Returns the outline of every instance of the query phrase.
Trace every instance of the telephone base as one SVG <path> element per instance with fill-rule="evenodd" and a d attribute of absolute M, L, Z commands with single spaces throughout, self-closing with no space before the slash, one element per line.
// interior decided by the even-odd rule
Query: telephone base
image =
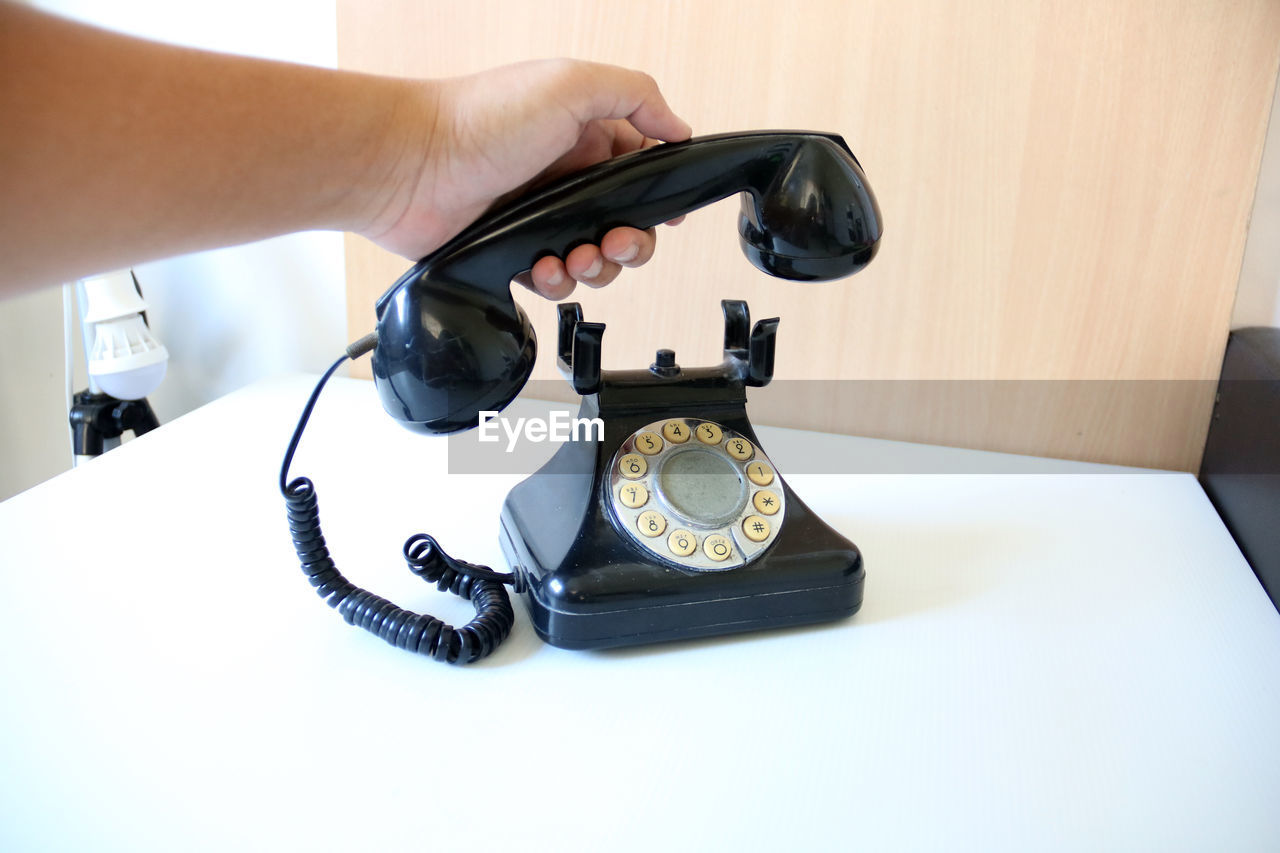
<path fill-rule="evenodd" d="M 731 570 L 714 572 L 694 571 L 657 561 L 617 534 L 604 503 L 601 483 L 594 473 L 606 464 L 619 442 L 607 439 L 602 447 L 580 442 L 567 445 L 540 471 L 520 484 L 508 496 L 501 514 L 501 544 L 510 568 L 517 574 L 535 631 L 547 643 L 570 650 L 620 647 L 836 620 L 853 615 L 862 604 L 865 571 L 859 549 L 816 516 L 783 480 L 777 484 L 785 493 L 785 514 L 778 537 L 759 558 Z M 720 420 L 756 440 L 744 416 L 735 420 L 723 415 Z M 606 421 L 610 432 L 629 432 L 637 423 Z"/>
<path fill-rule="evenodd" d="M 578 419 L 601 421 L 603 435 L 574 437 L 508 495 L 501 513 L 501 543 L 538 635 L 552 645 L 574 649 L 619 647 L 835 620 L 852 615 L 861 606 L 865 574 L 859 549 L 818 517 L 793 492 L 764 450 L 746 414 L 746 387 L 764 385 L 771 379 L 777 318 L 757 322 L 752 328 L 746 302 L 725 300 L 724 362 L 709 368 L 680 368 L 670 350 L 659 350 L 649 370 L 600 371 L 601 324 L 584 323 L 579 305 L 560 306 L 559 362 L 583 397 Z"/>
<path fill-rule="evenodd" d="M 856 548 L 822 566 L 805 566 L 806 585 L 786 589 L 768 580 L 793 573 L 787 569 L 760 565 L 736 570 L 746 576 L 732 577 L 735 573 L 692 576 L 673 568 L 635 564 L 608 565 L 586 572 L 558 571 L 531 565 L 531 556 L 513 531 L 519 529 L 514 519 L 503 510 L 501 543 L 510 565 L 531 581 L 525 600 L 536 634 L 548 644 L 567 649 L 598 649 L 629 646 L 839 620 L 855 613 L 861 606 L 865 573 Z M 818 584 L 813 570 L 833 576 L 834 583 Z M 599 588 L 594 595 L 588 587 Z"/>

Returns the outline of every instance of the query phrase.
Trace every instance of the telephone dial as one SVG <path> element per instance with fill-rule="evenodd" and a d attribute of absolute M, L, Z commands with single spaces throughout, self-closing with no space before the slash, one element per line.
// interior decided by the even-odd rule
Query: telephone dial
<path fill-rule="evenodd" d="M 602 371 L 603 324 L 586 322 L 578 304 L 560 305 L 556 362 L 583 398 L 579 416 L 603 420 L 603 440 L 577 439 L 564 443 L 543 467 L 509 492 L 500 516 L 500 542 L 512 571 L 507 574 L 452 558 L 427 534 L 413 535 L 402 549 L 410 571 L 473 602 L 477 616 L 461 628 L 402 608 L 351 583 L 338 571 L 321 533 L 315 485 L 306 477 L 287 478 L 293 455 L 324 383 L 344 361 L 371 352 L 375 386 L 386 412 L 414 431 L 440 435 L 478 426 L 480 412 L 501 410 L 517 396 L 532 371 L 536 348 L 531 322 L 511 297 L 510 280 L 546 254 L 563 255 L 618 226 L 647 228 L 740 192 L 739 241 L 750 262 L 768 274 L 797 281 L 831 280 L 857 273 L 875 257 L 882 228 L 878 205 L 856 158 L 840 136 L 809 132 L 753 132 L 702 137 L 623 155 L 557 181 L 485 216 L 410 269 L 376 303 L 377 331 L 350 346 L 317 383 L 289 444 L 279 476 L 295 549 L 312 586 L 343 617 L 399 647 L 452 663 L 471 663 L 491 653 L 509 633 L 515 618 L 505 586 L 524 594 L 535 632 L 551 645 L 579 649 L 615 647 L 839 619 L 860 607 L 865 572 L 858 548 L 820 520 L 792 491 L 765 452 L 746 415 L 746 387 L 763 386 L 772 378 L 778 318 L 751 323 L 745 302 L 724 300 L 724 360 L 716 367 L 683 367 L 663 348 L 648 369 Z"/>

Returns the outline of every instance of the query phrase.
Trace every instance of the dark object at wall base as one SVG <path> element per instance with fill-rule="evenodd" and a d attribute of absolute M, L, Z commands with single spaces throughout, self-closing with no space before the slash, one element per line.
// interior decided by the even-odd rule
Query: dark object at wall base
<path fill-rule="evenodd" d="M 1280 611 L 1280 328 L 1248 328 L 1235 331 L 1229 336 L 1217 397 L 1199 477 L 1200 482 L 1275 605 Z"/>

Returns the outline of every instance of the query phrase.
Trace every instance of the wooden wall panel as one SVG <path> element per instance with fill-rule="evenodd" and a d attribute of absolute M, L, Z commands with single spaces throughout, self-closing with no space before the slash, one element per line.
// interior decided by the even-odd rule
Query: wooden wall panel
<path fill-rule="evenodd" d="M 904 430 L 901 395 L 938 387 L 928 382 L 884 395 L 896 405 L 815 404 L 789 420 L 822 429 L 1191 470 L 1198 464 L 1233 301 L 1280 52 L 1280 4 L 1271 0 L 1114 2 L 804 0 L 784 5 L 748 0 L 378 2 L 338 0 L 339 62 L 345 68 L 408 76 L 452 76 L 526 58 L 565 55 L 643 68 L 657 77 L 670 102 L 700 133 L 790 127 L 840 132 L 857 153 L 880 200 L 886 221 L 882 253 L 864 273 L 839 283 L 781 283 L 754 270 L 739 254 L 734 225 L 736 201 L 722 202 L 661 233 L 656 260 L 600 291 L 578 288 L 587 318 L 606 322 L 605 367 L 648 365 L 656 346 L 672 346 L 686 364 L 718 362 L 721 297 L 746 298 L 756 317 L 781 315 L 777 377 L 814 379 L 1173 380 L 1144 405 L 1108 405 L 1109 394 L 1063 395 L 1057 406 L 1001 405 L 993 394 L 975 422 L 972 405 L 936 406 L 927 422 Z M 362 240 L 347 239 L 349 324 L 353 338 L 372 328 L 372 301 L 409 265 Z M 534 318 L 542 343 L 538 376 L 551 376 L 554 307 L 522 291 L 517 297 Z M 1069 398 L 1084 406 L 1068 424 L 1059 415 Z"/>

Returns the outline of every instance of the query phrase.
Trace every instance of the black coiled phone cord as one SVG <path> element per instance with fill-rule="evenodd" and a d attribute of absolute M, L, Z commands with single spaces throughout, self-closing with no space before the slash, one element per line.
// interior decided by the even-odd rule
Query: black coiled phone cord
<path fill-rule="evenodd" d="M 288 446 L 280 473 L 280 488 L 286 502 L 291 536 L 304 573 L 321 598 L 338 611 L 348 623 L 366 629 L 392 645 L 448 663 L 465 664 L 476 662 L 493 652 L 508 635 L 514 623 L 514 613 L 504 584 L 516 584 L 515 576 L 450 558 L 430 535 L 416 534 L 404 542 L 403 555 L 410 570 L 417 576 L 474 603 L 477 616 L 458 629 L 434 617 L 409 611 L 346 580 L 330 556 L 321 530 L 315 484 L 304 476 L 288 481 L 288 471 L 300 439 L 323 387 L 345 360 L 357 358 L 373 348 L 377 338 L 371 335 L 351 345 L 320 379 L 308 400 Z"/>

